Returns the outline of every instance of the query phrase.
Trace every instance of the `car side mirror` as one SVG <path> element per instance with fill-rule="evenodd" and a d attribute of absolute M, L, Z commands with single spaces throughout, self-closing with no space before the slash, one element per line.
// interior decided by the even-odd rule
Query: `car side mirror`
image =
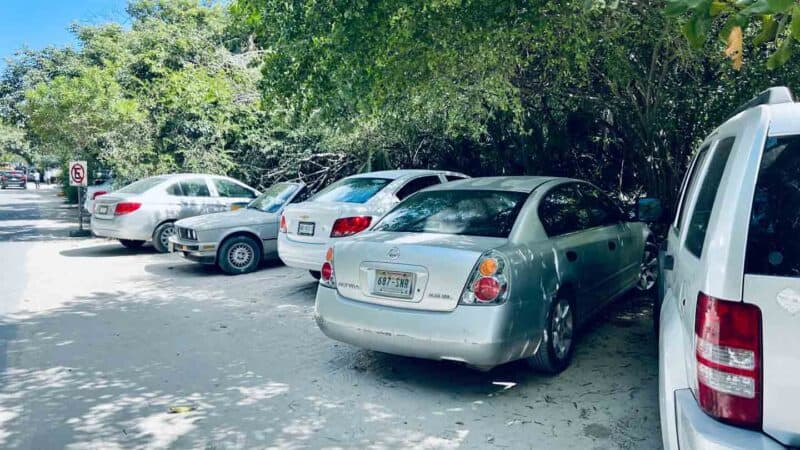
<path fill-rule="evenodd" d="M 663 213 L 662 205 L 660 200 L 655 198 L 644 198 L 637 200 L 636 220 L 642 222 L 657 222 L 661 217 Z"/>

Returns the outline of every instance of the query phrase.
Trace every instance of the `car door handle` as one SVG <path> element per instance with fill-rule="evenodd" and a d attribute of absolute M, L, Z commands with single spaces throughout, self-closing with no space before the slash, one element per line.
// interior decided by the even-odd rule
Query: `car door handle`
<path fill-rule="evenodd" d="M 578 254 L 574 251 L 570 250 L 566 252 L 566 256 L 569 262 L 575 262 L 578 258 Z"/>
<path fill-rule="evenodd" d="M 661 266 L 663 270 L 670 270 L 670 271 L 674 269 L 674 259 L 673 255 L 665 254 L 664 253 Z"/>
<path fill-rule="evenodd" d="M 616 242 L 612 240 L 610 241 L 608 241 L 608 247 L 610 251 L 615 251 L 617 246 Z"/>

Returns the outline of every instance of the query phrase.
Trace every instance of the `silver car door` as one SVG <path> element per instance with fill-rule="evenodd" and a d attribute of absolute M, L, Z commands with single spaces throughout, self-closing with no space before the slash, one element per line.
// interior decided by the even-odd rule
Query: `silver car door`
<path fill-rule="evenodd" d="M 246 186 L 229 179 L 218 177 L 212 177 L 210 180 L 216 194 L 217 203 L 222 210 L 228 210 L 240 208 L 245 206 L 257 197 L 257 192 Z"/>
<path fill-rule="evenodd" d="M 538 215 L 555 251 L 559 279 L 572 284 L 576 294 L 576 317 L 579 322 L 585 320 L 596 308 L 604 295 L 599 291 L 604 280 L 601 253 L 598 249 L 597 234 L 588 229 L 590 225 L 588 213 L 582 204 L 582 198 L 576 182 L 556 186 L 544 195 L 539 205 Z"/>

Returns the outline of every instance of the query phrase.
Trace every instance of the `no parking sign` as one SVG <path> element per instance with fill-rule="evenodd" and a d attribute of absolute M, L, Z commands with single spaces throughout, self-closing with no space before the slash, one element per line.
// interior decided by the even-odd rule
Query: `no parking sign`
<path fill-rule="evenodd" d="M 69 163 L 69 172 L 70 186 L 82 186 L 84 187 L 88 185 L 87 174 L 87 165 L 86 161 L 73 161 Z"/>

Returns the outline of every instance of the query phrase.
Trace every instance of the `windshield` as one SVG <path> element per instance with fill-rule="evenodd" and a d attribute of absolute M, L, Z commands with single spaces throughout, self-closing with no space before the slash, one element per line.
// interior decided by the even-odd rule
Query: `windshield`
<path fill-rule="evenodd" d="M 269 213 L 276 213 L 301 187 L 295 184 L 283 183 L 279 183 L 272 186 L 249 204 L 247 208 L 260 210 Z"/>
<path fill-rule="evenodd" d="M 379 231 L 402 232 L 434 233 L 508 238 L 519 211 L 527 198 L 527 194 L 518 192 L 477 190 L 437 190 L 420 192 L 410 197 L 385 216 L 374 229 Z"/>
<path fill-rule="evenodd" d="M 140 194 L 145 192 L 166 180 L 168 178 L 164 176 L 156 176 L 137 181 L 123 188 L 118 191 L 119 193 Z"/>
<path fill-rule="evenodd" d="M 365 203 L 384 187 L 394 180 L 389 179 L 379 178 L 355 177 L 357 178 L 346 178 L 332 184 L 311 197 L 309 201 L 328 202 L 361 203 Z"/>

